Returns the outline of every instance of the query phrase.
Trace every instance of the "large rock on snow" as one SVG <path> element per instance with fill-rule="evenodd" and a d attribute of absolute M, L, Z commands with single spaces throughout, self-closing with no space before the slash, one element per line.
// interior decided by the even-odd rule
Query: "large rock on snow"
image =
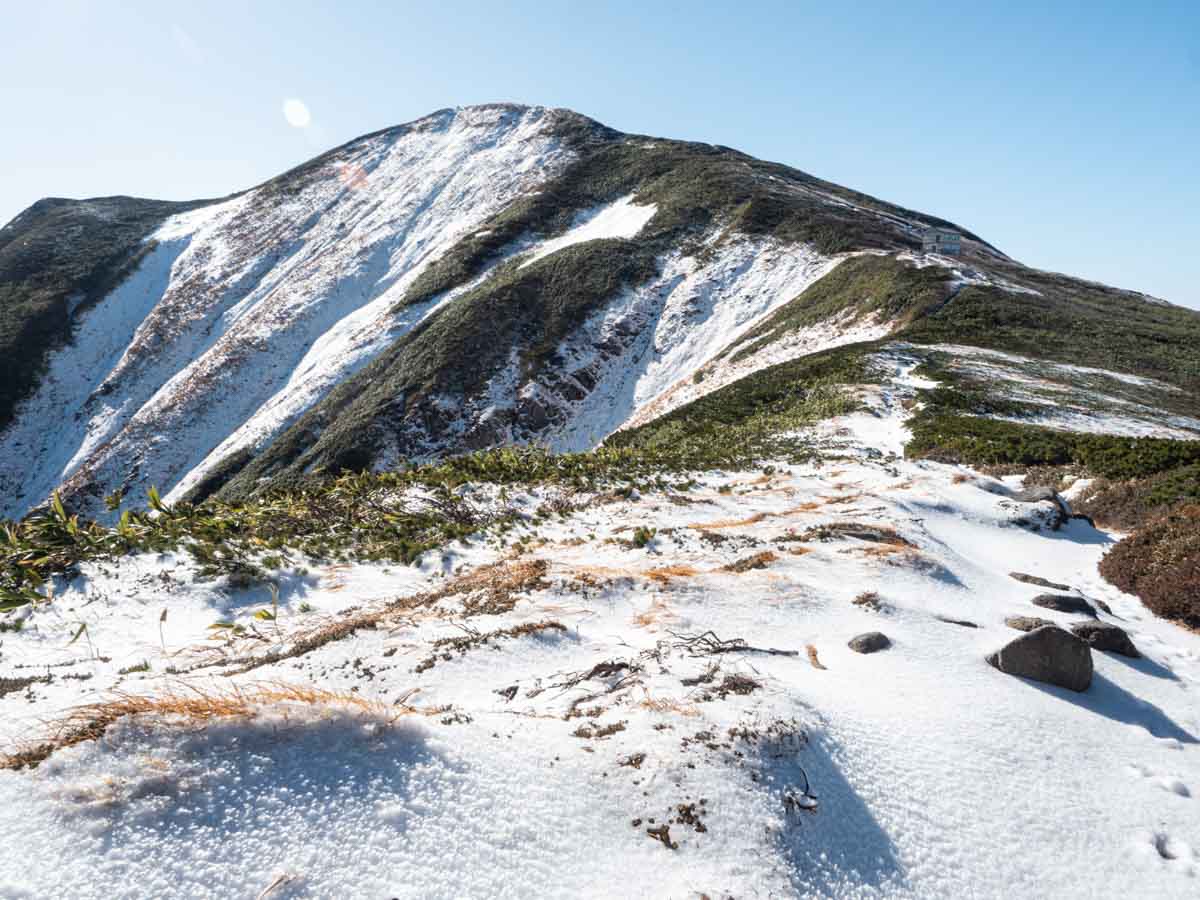
<path fill-rule="evenodd" d="M 1005 624 L 1010 627 L 1023 632 L 1030 632 L 1041 627 L 1054 625 L 1054 622 L 1042 618 L 1029 616 L 1010 616 L 1005 619 Z"/>
<path fill-rule="evenodd" d="M 1013 491 L 1009 498 L 1019 503 L 1032 505 L 1036 508 L 1015 520 L 1014 524 L 1036 530 L 1044 527 L 1056 531 L 1073 517 L 1072 510 L 1065 500 L 1053 489 L 1042 485 Z"/>
<path fill-rule="evenodd" d="M 1096 619 L 1097 615 L 1096 609 L 1084 598 L 1072 595 L 1052 594 L 1042 594 L 1034 598 L 1031 602 L 1036 606 L 1060 612 L 1074 614 L 1085 614 Z"/>
<path fill-rule="evenodd" d="M 1012 498 L 1017 501 L 1030 503 L 1034 502 L 1049 501 L 1059 504 L 1063 502 L 1055 490 L 1046 486 L 1033 486 L 1028 488 L 1024 488 L 1013 492 Z"/>
<path fill-rule="evenodd" d="M 869 654 L 891 647 L 890 639 L 881 632 L 868 632 L 856 636 L 848 642 L 849 648 L 859 653 Z"/>
<path fill-rule="evenodd" d="M 1075 635 L 1090 645 L 1093 649 L 1112 652 L 1134 658 L 1141 658 L 1140 653 L 1126 632 L 1121 628 L 1113 624 L 1100 622 L 1080 622 L 1072 625 L 1071 630 Z"/>
<path fill-rule="evenodd" d="M 1085 641 L 1054 625 L 1038 628 L 1013 640 L 986 658 L 988 663 L 1006 674 L 1029 678 L 1078 691 L 1086 690 L 1091 683 L 1093 668 L 1090 647 Z"/>

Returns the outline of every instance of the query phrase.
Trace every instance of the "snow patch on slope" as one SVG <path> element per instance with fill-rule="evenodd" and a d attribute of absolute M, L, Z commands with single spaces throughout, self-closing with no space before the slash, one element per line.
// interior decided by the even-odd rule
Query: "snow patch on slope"
<path fill-rule="evenodd" d="M 657 212 L 657 204 L 636 205 L 632 194 L 613 202 L 581 214 L 574 225 L 564 234 L 535 245 L 529 257 L 520 264 L 521 269 L 538 260 L 567 247 L 592 240 L 635 237 Z"/>
<path fill-rule="evenodd" d="M 682 381 L 687 382 L 704 363 L 754 325 L 831 270 L 837 261 L 804 246 L 785 246 L 771 239 L 738 239 L 704 250 L 700 258 L 673 252 L 660 261 L 658 277 L 613 301 L 559 348 L 564 376 L 592 389 L 572 407 L 570 418 L 544 438 L 557 450 L 578 450 L 592 447 L 647 409 L 659 410 L 662 400 Z M 524 389 L 531 394 L 542 389 L 534 384 Z"/>
<path fill-rule="evenodd" d="M 165 494 L 186 479 L 190 486 L 230 452 L 262 446 L 436 307 L 441 297 L 415 308 L 401 308 L 402 297 L 424 266 L 513 200 L 563 169 L 574 157 L 549 128 L 550 111 L 539 108 L 480 107 L 439 113 L 416 123 L 356 142 L 318 170 L 295 176 L 299 188 L 269 184 L 228 203 L 171 218 L 155 236 L 163 245 L 124 286 L 80 318 L 89 340 L 78 340 L 51 356 L 52 377 L 19 409 L 15 424 L 0 437 L 0 516 L 19 517 L 65 477 L 68 492 L 98 483 L 127 485 L 136 494 L 153 484 Z M 87 514 L 104 516 L 96 498 L 85 493 L 72 498 Z"/>

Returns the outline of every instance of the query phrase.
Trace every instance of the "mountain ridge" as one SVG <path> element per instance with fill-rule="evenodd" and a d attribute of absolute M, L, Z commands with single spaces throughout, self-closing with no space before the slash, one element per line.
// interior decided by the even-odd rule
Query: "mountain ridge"
<path fill-rule="evenodd" d="M 130 220 L 111 247 L 103 223 L 82 228 L 95 245 L 97 283 L 86 303 L 71 307 L 85 277 L 68 268 L 46 305 L 53 313 L 32 341 L 11 326 L 0 338 L 22 347 L 26 365 L 0 409 L 0 447 L 11 459 L 0 467 L 5 514 L 18 516 L 60 487 L 72 508 L 103 518 L 103 495 L 155 486 L 174 497 L 235 496 L 316 473 L 392 465 L 513 442 L 585 450 L 613 431 L 707 391 L 701 371 L 788 303 L 804 305 L 813 286 L 861 254 L 882 254 L 884 268 L 934 265 L 958 307 L 977 306 L 970 320 L 954 306 L 951 328 L 988 341 L 996 304 L 1025 303 L 1033 320 L 1042 314 L 1018 292 L 1064 310 L 1061 329 L 1075 329 L 1107 302 L 1133 310 L 1131 294 L 1029 269 L 957 226 L 720 146 L 624 134 L 569 110 L 491 103 L 445 110 L 351 140 L 245 192 L 171 208 L 117 198 L 109 203 Z M 740 371 L 859 339 L 881 337 L 918 321 L 929 332 L 949 295 L 913 311 L 861 280 L 823 306 L 829 316 L 793 315 Z M 13 292 L 30 291 L 29 256 L 5 253 L 49 206 L 80 214 L 101 201 L 40 201 L 0 231 L 0 311 L 14 308 Z M 933 224 L 962 230 L 966 250 L 960 260 L 920 255 L 920 232 Z M 70 362 L 80 345 L 103 345 L 87 328 L 104 320 L 124 336 L 89 359 Z M 1193 334 L 1187 315 L 1164 307 L 1164 325 L 1140 315 L 1150 342 L 1170 328 Z M 633 233 L 597 230 L 619 207 L 640 217 Z M 50 246 L 43 273 L 80 254 Z M 72 421 L 39 435 L 54 408 L 72 411 Z M 1127 356 L 1134 366 L 1150 364 L 1142 351 Z M 1173 377 L 1171 366 L 1154 364 L 1152 374 Z"/>

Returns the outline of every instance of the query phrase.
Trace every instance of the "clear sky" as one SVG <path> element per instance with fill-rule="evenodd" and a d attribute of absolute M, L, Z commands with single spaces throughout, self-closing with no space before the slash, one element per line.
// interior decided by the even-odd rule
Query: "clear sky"
<path fill-rule="evenodd" d="M 1200 1 L 1147 2 L 829 2 L 457 2 L 132 2 L 73 0 L 0 0 L 0 222 L 40 197 L 124 194 L 176 199 L 216 196 L 253 185 L 334 144 L 450 106 L 500 100 L 570 107 L 620 130 L 721 143 L 961 224 L 1023 262 L 1140 290 L 1200 309 Z"/>

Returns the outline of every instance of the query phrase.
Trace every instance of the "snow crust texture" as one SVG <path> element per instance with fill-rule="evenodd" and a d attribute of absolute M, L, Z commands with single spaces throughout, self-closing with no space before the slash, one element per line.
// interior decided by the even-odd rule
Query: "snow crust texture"
<path fill-rule="evenodd" d="M 1200 637 L 1161 620 L 1099 578 L 1095 565 L 1114 538 L 1076 519 L 1056 531 L 1037 527 L 1054 511 L 1014 499 L 1019 479 L 994 479 L 963 468 L 901 458 L 907 404 L 928 382 L 911 376 L 918 357 L 897 347 L 877 357 L 884 383 L 864 390 L 865 410 L 823 423 L 815 434 L 830 458 L 764 472 L 706 472 L 687 490 L 575 497 L 562 518 L 534 514 L 566 499 L 549 488 L 503 495 L 484 486 L 464 488 L 481 503 L 507 503 L 528 515 L 520 549 L 483 536 L 424 555 L 414 567 L 317 564 L 282 576 L 277 623 L 254 618 L 271 601 L 267 590 L 199 581 L 186 558 L 148 555 L 85 570 L 0 644 L 0 741 L 26 741 L 67 708 L 120 691 L 143 696 L 186 688 L 213 693 L 283 682 L 344 694 L 357 702 L 266 703 L 247 716 L 200 723 L 150 715 L 120 721 L 99 738 L 54 753 L 34 771 L 0 771 L 0 897 L 320 897 L 1195 897 L 1200 871 Z M 1142 659 L 1094 652 L 1095 680 L 1081 695 L 1004 675 L 983 658 L 1017 635 L 1004 618 L 1035 614 L 1068 626 L 1074 618 L 1030 604 L 1040 589 L 1010 577 L 1014 571 L 1046 578 L 1111 609 L 1100 617 L 1129 631 Z M 373 625 L 289 656 L 301 636 L 373 612 Z M 846 642 L 868 630 L 886 633 L 892 646 L 870 656 L 852 652 Z M 206 628 L 216 620 L 242 624 L 244 633 L 206 641 Z"/>

